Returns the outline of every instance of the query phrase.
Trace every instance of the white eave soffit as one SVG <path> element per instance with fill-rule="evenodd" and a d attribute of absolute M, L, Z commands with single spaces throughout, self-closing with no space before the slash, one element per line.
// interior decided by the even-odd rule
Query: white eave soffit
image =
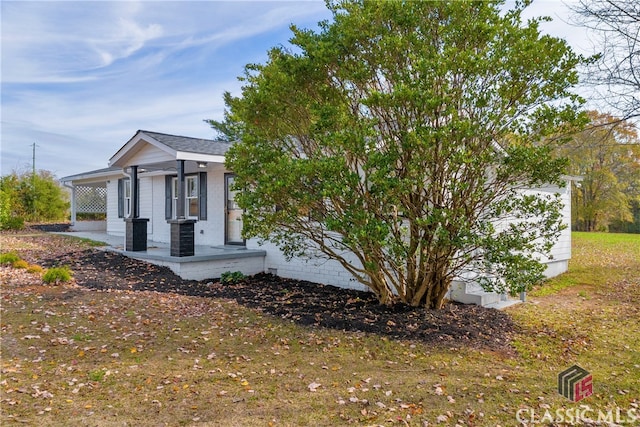
<path fill-rule="evenodd" d="M 176 160 L 194 161 L 199 162 L 215 163 L 219 163 L 223 164 L 225 161 L 225 157 L 221 155 L 202 154 L 198 153 L 184 152 L 176 152 Z"/>

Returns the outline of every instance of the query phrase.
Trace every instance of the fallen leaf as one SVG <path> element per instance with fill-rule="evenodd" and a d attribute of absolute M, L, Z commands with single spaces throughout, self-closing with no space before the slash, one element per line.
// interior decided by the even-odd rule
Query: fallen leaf
<path fill-rule="evenodd" d="M 320 383 L 312 382 L 312 383 L 308 385 L 308 387 L 311 392 L 315 392 L 317 389 L 317 388 L 321 387 L 321 385 Z"/>
<path fill-rule="evenodd" d="M 436 417 L 436 421 L 439 423 L 443 423 L 447 421 L 448 419 L 449 418 L 445 415 L 439 415 Z"/>

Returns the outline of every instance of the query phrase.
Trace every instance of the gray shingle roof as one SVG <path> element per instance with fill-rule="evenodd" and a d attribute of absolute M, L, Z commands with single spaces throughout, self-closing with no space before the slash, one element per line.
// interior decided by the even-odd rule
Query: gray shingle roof
<path fill-rule="evenodd" d="M 224 141 L 203 139 L 172 135 L 148 131 L 142 130 L 139 131 L 153 138 L 157 141 L 177 151 L 213 155 L 219 155 L 223 157 L 232 144 L 232 143 Z"/>

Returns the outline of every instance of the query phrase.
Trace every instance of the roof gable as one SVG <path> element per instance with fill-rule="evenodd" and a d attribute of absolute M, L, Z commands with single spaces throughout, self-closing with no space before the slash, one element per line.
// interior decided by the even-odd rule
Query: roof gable
<path fill-rule="evenodd" d="M 188 137 L 141 130 L 138 130 L 133 137 L 112 156 L 109 162 L 109 166 L 114 166 L 125 167 L 131 164 L 130 161 L 146 147 L 145 153 L 150 153 L 149 147 L 158 152 L 158 155 L 166 159 L 204 161 L 221 163 L 224 162 L 224 155 L 232 144 L 228 142 Z"/>
<path fill-rule="evenodd" d="M 186 137 L 146 131 L 140 131 L 177 152 L 194 153 L 224 156 L 231 145 L 231 143 L 223 141 Z"/>

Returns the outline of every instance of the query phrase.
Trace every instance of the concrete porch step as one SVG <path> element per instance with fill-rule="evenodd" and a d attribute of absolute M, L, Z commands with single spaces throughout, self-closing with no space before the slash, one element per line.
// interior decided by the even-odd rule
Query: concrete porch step
<path fill-rule="evenodd" d="M 497 293 L 484 291 L 478 284 L 458 281 L 454 281 L 451 286 L 449 294 L 449 299 L 466 304 L 474 304 L 486 307 L 496 308 L 500 309 L 519 302 L 518 300 L 513 300 Z"/>
<path fill-rule="evenodd" d="M 522 303 L 522 301 L 518 299 L 512 299 L 510 298 L 506 300 L 497 301 L 499 302 L 489 304 L 484 307 L 489 308 L 493 308 L 498 310 L 502 310 L 509 307 Z"/>

